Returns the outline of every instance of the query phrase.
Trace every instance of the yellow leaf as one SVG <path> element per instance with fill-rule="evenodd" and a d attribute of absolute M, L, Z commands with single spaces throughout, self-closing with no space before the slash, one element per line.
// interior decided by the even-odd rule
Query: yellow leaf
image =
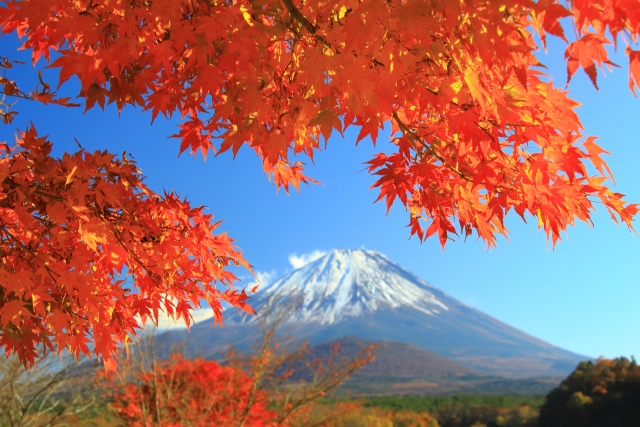
<path fill-rule="evenodd" d="M 129 343 L 130 339 L 128 335 L 125 335 L 124 340 L 126 355 L 127 359 L 129 359 Z"/>
<path fill-rule="evenodd" d="M 346 6 L 342 6 L 339 11 L 338 14 L 338 19 L 340 19 L 344 18 L 348 10 Z"/>
<path fill-rule="evenodd" d="M 461 89 L 463 85 L 464 84 L 460 81 L 457 81 L 453 83 L 449 86 L 454 90 L 454 92 L 457 94 Z"/>
<path fill-rule="evenodd" d="M 248 9 L 246 6 L 242 5 L 241 4 L 240 9 L 246 22 L 251 26 L 253 26 L 252 17 L 250 13 L 249 14 Z"/>
<path fill-rule="evenodd" d="M 92 250 L 97 251 L 97 245 L 107 241 L 107 225 L 103 223 L 99 224 L 82 224 L 81 221 L 78 231 L 82 239 Z"/>
<path fill-rule="evenodd" d="M 539 209 L 537 212 L 538 225 L 540 229 L 543 225 L 543 221 L 542 217 L 541 212 Z"/>
<path fill-rule="evenodd" d="M 480 105 L 483 110 L 485 110 L 486 103 L 485 102 L 485 97 L 487 94 L 485 90 L 482 86 L 478 77 L 478 75 L 471 67 L 467 67 L 464 74 L 464 79 L 468 86 L 472 96 Z"/>
<path fill-rule="evenodd" d="M 76 212 L 77 216 L 85 221 L 89 221 L 89 217 L 87 214 L 89 210 L 86 206 L 78 206 L 74 205 L 73 207 L 72 205 L 72 210 Z M 125 185 L 127 184 L 126 180 L 122 181 Z"/>
<path fill-rule="evenodd" d="M 66 179 L 65 185 L 68 185 L 73 180 L 73 176 L 78 168 L 77 165 L 73 167 L 73 168 L 69 174 Z"/>

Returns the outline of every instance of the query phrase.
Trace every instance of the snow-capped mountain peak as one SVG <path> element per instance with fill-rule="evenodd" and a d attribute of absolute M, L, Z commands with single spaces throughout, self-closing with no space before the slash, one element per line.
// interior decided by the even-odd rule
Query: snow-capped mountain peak
<path fill-rule="evenodd" d="M 285 331 L 293 337 L 308 340 L 314 344 L 351 336 L 377 341 L 381 340 L 410 343 L 454 360 L 468 367 L 488 373 L 518 377 L 530 376 L 567 375 L 583 357 L 554 346 L 506 324 L 455 299 L 395 263 L 383 254 L 368 250 L 335 250 L 301 267 L 269 285 L 261 286 L 259 293 L 251 298 L 250 304 L 260 316 L 242 316 L 237 310 L 225 315 L 225 327 L 213 329 L 210 322 L 196 324 L 191 331 L 198 337 L 195 341 L 210 353 L 213 348 L 224 349 L 231 342 L 238 348 L 247 348 L 260 329 L 255 327 L 265 315 L 275 321 L 286 320 L 293 323 Z"/>
<path fill-rule="evenodd" d="M 381 308 L 393 308 L 404 307 L 411 308 L 430 315 L 436 315 L 448 309 L 447 305 L 433 294 L 441 294 L 434 287 L 401 267 L 382 254 L 372 250 L 350 250 L 338 249 L 294 271 L 277 281 L 261 289 L 260 301 L 254 306 L 259 310 L 262 302 L 271 297 L 281 295 L 288 298 L 299 298 L 301 306 L 295 310 L 292 321 L 318 322 L 324 324 L 331 324 L 352 316 L 358 316 L 376 311 Z"/>

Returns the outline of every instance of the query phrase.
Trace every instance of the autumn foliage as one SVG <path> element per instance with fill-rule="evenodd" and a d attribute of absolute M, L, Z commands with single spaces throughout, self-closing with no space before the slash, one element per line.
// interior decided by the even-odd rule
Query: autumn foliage
<path fill-rule="evenodd" d="M 213 234 L 217 224 L 199 208 L 193 208 L 174 194 L 157 195 L 145 186 L 134 163 L 126 159 L 119 160 L 105 152 L 65 154 L 61 160 L 50 157 L 51 145 L 31 127 L 19 136 L 14 147 L 5 145 L 0 160 L 0 178 L 2 182 L 0 209 L 2 267 L 0 271 L 0 343 L 8 353 L 16 352 L 25 364 L 32 364 L 43 351 L 69 349 L 76 355 L 94 353 L 104 359 L 106 368 L 113 368 L 118 344 L 127 341 L 146 318 L 157 319 L 160 308 L 176 319 L 190 320 L 190 310 L 206 299 L 221 320 L 221 299 L 251 311 L 245 302 L 247 294 L 229 289 L 236 277 L 226 269 L 229 264 L 247 264 L 225 234 Z"/>
<path fill-rule="evenodd" d="M 318 352 L 313 352 L 309 341 L 299 342 L 281 331 L 282 327 L 292 316 L 299 305 L 299 300 L 293 297 L 287 299 L 279 292 L 269 298 L 254 319 L 261 332 L 261 340 L 254 342 L 253 351 L 248 354 L 238 352 L 232 348 L 225 354 L 225 363 L 238 370 L 249 374 L 254 384 L 254 390 L 266 390 L 277 415 L 274 419 L 274 425 L 282 426 L 291 425 L 329 425 L 330 419 L 355 409 L 360 405 L 346 404 L 322 417 L 322 421 L 309 419 L 313 403 L 319 399 L 330 397 L 345 381 L 349 376 L 375 359 L 375 352 L 379 345 L 362 346 L 355 351 L 344 348 L 339 341 Z"/>
<path fill-rule="evenodd" d="M 559 387 L 551 391 L 546 397 L 545 402 L 541 408 L 539 422 L 540 427 L 592 427 L 600 426 L 617 427 L 636 427 L 640 418 L 640 366 L 633 360 L 622 357 L 614 359 L 599 359 L 594 362 L 589 361 L 580 363 L 573 373 L 566 378 Z"/>
<path fill-rule="evenodd" d="M 374 359 L 376 345 L 364 348 L 356 354 L 345 356 L 337 345 L 327 354 L 311 358 L 308 342 L 294 343 L 275 332 L 284 316 L 272 321 L 272 311 L 258 316 L 258 321 L 265 321 L 262 338 L 248 355 L 231 349 L 226 353 L 223 362 L 199 359 L 191 360 L 174 352 L 166 359 L 158 361 L 155 340 L 143 340 L 143 346 L 135 351 L 118 372 L 122 376 L 110 375 L 110 405 L 123 425 L 131 427 L 153 425 L 169 427 L 178 426 L 264 426 L 281 427 L 307 425 L 329 425 L 347 413 L 360 407 L 361 403 L 346 403 L 327 413 L 310 418 L 314 402 L 329 396 L 353 373 Z M 275 306 L 276 313 L 281 314 Z"/>
<path fill-rule="evenodd" d="M 190 360 L 175 354 L 169 360 L 161 361 L 155 370 L 142 373 L 135 383 L 126 384 L 115 397 L 113 406 L 126 426 L 139 427 L 150 425 L 166 427 L 183 426 L 203 427 L 214 425 L 222 427 L 243 425 L 249 427 L 272 426 L 277 414 L 267 408 L 268 400 L 265 390 L 253 390 L 253 379 L 240 370 L 227 366 L 221 366 L 217 361 Z"/>
<path fill-rule="evenodd" d="M 544 74 L 539 53 L 550 35 L 565 40 L 569 80 L 581 67 L 596 86 L 598 68 L 613 66 L 607 48 L 623 44 L 629 59 L 629 87 L 634 93 L 640 82 L 640 51 L 633 48 L 640 30 L 640 10 L 636 0 L 505 1 L 395 0 L 385 1 L 207 0 L 6 0 L 0 3 L 0 30 L 21 36 L 35 63 L 42 58 L 59 71 L 58 85 L 77 78 L 85 110 L 114 103 L 119 110 L 133 104 L 151 112 L 153 117 L 178 115 L 183 119 L 176 134 L 181 152 L 234 153 L 247 144 L 262 158 L 264 169 L 280 188 L 312 182 L 297 155 L 313 159 L 334 132 L 342 133 L 351 125 L 359 129 L 356 143 L 369 136 L 376 143 L 379 130 L 390 123 L 392 149 L 369 160 L 367 170 L 378 178 L 374 185 L 388 208 L 397 200 L 407 208 L 411 233 L 422 240 L 436 234 L 443 247 L 452 235 L 477 236 L 493 247 L 497 235 L 507 235 L 504 219 L 511 209 L 523 218 L 532 215 L 554 244 L 575 220 L 590 223 L 595 203 L 602 203 L 614 220 L 630 226 L 639 208 L 608 187 L 609 171 L 595 137 L 584 135 L 574 102 Z M 172 195 L 155 196 L 141 184 L 125 158 L 117 162 L 105 154 L 79 153 L 56 161 L 45 151 L 29 152 L 39 139 L 31 127 L 3 159 L 7 166 L 23 158 L 55 166 L 52 171 L 10 169 L 3 176 L 3 275 L 11 275 L 11 286 L 0 288 L 1 344 L 10 351 L 18 350 L 26 363 L 33 363 L 38 342 L 86 353 L 90 342 L 107 361 L 138 323 L 134 315 L 155 316 L 160 307 L 183 318 L 200 298 L 217 306 L 219 298 L 245 309 L 244 294 L 217 291 L 213 281 L 230 286 L 233 279 L 225 268 L 231 262 L 244 262 L 225 236 L 215 237 L 209 218 Z M 58 97 L 52 85 L 41 80 L 33 90 L 22 89 L 5 76 L 0 81 L 7 96 L 70 106 L 70 99 Z M 128 294 L 118 272 L 125 271 L 133 281 Z M 14 112 L 7 105 L 2 111 L 4 122 L 11 122 Z M 14 64 L 5 57 L 0 66 L 7 68 Z M 121 179 L 111 168 L 127 170 Z M 75 280 L 62 284 L 65 273 Z M 564 28 L 573 25 L 571 40 Z"/>
<path fill-rule="evenodd" d="M 452 216 L 465 235 L 474 230 L 492 245 L 495 233 L 504 234 L 503 217 L 508 210 L 535 215 L 554 241 L 575 218 L 587 221 L 593 206 L 589 196 L 598 197 L 612 213 L 629 223 L 636 208 L 626 207 L 619 196 L 602 185 L 607 172 L 593 138 L 585 138 L 573 102 L 564 91 L 551 85 L 540 70 L 534 33 L 538 33 L 544 45 L 548 34 L 566 39 L 560 19 L 572 15 L 579 36 L 565 51 L 570 76 L 582 67 L 596 84 L 596 66 L 608 65 L 607 32 L 614 40 L 626 36 L 633 40 L 640 30 L 640 13 L 634 1 L 603 2 L 573 1 L 567 7 L 552 1 L 461 2 L 416 0 L 383 2 L 347 0 L 296 4 L 291 0 L 215 2 L 201 1 L 9 1 L 0 13 L 3 32 L 17 31 L 36 60 L 56 52 L 52 66 L 60 68 L 60 84 L 74 76 L 79 79 L 86 108 L 114 102 L 120 109 L 129 104 L 152 110 L 152 115 L 180 113 L 185 119 L 179 132 L 180 151 L 214 149 L 235 151 L 247 143 L 264 159 L 264 168 L 280 186 L 306 181 L 300 164 L 291 160 L 291 154 L 305 153 L 311 158 L 320 147 L 320 139 L 354 124 L 361 129 L 357 141 L 369 135 L 375 141 L 384 122 L 391 122 L 397 154 L 381 154 L 369 163 L 371 172 L 381 177 L 376 185 L 389 206 L 397 197 L 410 209 L 412 232 L 421 238 L 437 232 L 444 244 L 448 234 L 455 232 Z M 637 52 L 629 47 L 631 89 L 639 77 Z M 600 173 L 590 177 L 584 162 L 592 162 Z M 427 220 L 430 227 L 423 231 L 422 220 Z"/>

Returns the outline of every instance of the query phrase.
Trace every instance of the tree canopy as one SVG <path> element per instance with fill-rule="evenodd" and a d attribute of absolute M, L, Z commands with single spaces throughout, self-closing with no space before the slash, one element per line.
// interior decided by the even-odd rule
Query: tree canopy
<path fill-rule="evenodd" d="M 608 45 L 624 47 L 629 59 L 629 89 L 635 93 L 640 84 L 640 51 L 634 49 L 640 29 L 640 8 L 636 0 L 557 1 L 343 0 L 108 0 L 7 0 L 0 2 L 0 27 L 3 33 L 17 33 L 31 53 L 34 65 L 42 58 L 59 71 L 58 87 L 74 76 L 80 83 L 79 98 L 86 110 L 115 103 L 119 110 L 131 104 L 167 117 L 177 114 L 183 119 L 176 134 L 180 152 L 234 153 L 246 144 L 258 154 L 269 177 L 285 191 L 315 181 L 306 175 L 300 157 L 314 157 L 334 134 L 354 125 L 359 131 L 356 143 L 368 136 L 376 143 L 379 129 L 390 122 L 394 152 L 378 154 L 368 162 L 368 171 L 379 178 L 374 185 L 388 208 L 398 199 L 408 211 L 411 234 L 422 240 L 436 234 L 444 247 L 451 234 L 476 235 L 492 247 L 498 235 L 507 235 L 503 219 L 511 209 L 523 218 L 533 215 L 554 246 L 568 226 L 579 220 L 590 223 L 595 203 L 603 203 L 614 221 L 631 225 L 638 208 L 608 187 L 612 175 L 593 136 L 584 135 L 573 99 L 550 81 L 538 56 L 550 35 L 565 40 L 568 81 L 581 67 L 597 88 L 598 68 L 616 66 L 608 58 Z M 39 354 L 38 345 L 82 353 L 95 352 L 113 366 L 115 351 L 139 327 L 139 316 L 157 318 L 159 308 L 188 320 L 190 309 L 204 299 L 211 303 L 220 321 L 219 299 L 250 311 L 244 291 L 235 290 L 228 264 L 248 265 L 226 235 L 215 235 L 213 219 L 171 194 L 157 195 L 143 185 L 132 162 L 104 153 L 75 153 L 54 160 L 49 153 L 50 145 L 31 128 L 22 131 L 15 146 L 7 146 L 1 161 L 2 283 L 0 287 L 0 345 L 32 364 Z M 71 106 L 71 99 L 58 97 L 49 82 L 30 89 L 19 88 L 8 76 L 0 78 L 6 96 Z M 14 113 L 7 103 L 1 111 L 5 122 L 11 122 Z M 132 278 L 132 289 L 124 288 L 123 275 Z M 11 58 L 3 58 L 2 67 L 12 67 Z M 573 25 L 573 38 L 564 31 Z"/>
<path fill-rule="evenodd" d="M 622 357 L 613 360 L 605 359 L 599 359 L 594 362 L 590 361 L 580 363 L 577 367 L 561 384 L 546 396 L 545 402 L 541 408 L 539 423 L 541 427 L 603 426 L 620 427 L 631 427 L 637 425 L 640 413 L 637 403 L 640 396 L 640 368 L 633 358 L 630 360 Z"/>

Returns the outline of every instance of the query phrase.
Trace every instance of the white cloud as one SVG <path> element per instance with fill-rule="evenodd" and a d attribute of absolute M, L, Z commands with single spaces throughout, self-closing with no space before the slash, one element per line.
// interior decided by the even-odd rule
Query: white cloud
<path fill-rule="evenodd" d="M 171 318 L 164 312 L 160 310 L 158 317 L 158 323 L 157 327 L 151 319 L 147 319 L 146 323 L 143 326 L 145 330 L 152 330 L 155 328 L 159 331 L 163 331 L 171 329 L 186 329 L 187 326 L 182 318 L 177 321 Z M 191 327 L 195 324 L 200 322 L 209 320 L 213 318 L 213 309 L 205 303 L 202 307 L 191 311 L 192 318 Z"/>
<path fill-rule="evenodd" d="M 274 269 L 270 271 L 256 271 L 255 276 L 250 276 L 237 285 L 237 289 L 245 289 L 250 296 L 252 295 L 251 291 L 257 284 L 258 288 L 257 290 L 260 294 L 265 291 L 277 280 L 279 275 Z M 290 255 L 288 259 L 295 270 L 326 255 L 327 251 L 315 250 L 312 252 L 300 255 L 294 253 Z M 182 329 L 187 327 L 182 318 L 177 322 L 170 318 L 166 313 L 160 312 L 159 315 L 157 330 Z M 192 311 L 193 322 L 191 325 L 205 321 L 212 322 L 213 312 L 209 306 L 205 304 L 202 308 L 199 308 Z M 150 320 L 143 326 L 147 329 L 153 328 L 154 324 Z M 224 302 L 222 306 L 227 306 Z"/>
<path fill-rule="evenodd" d="M 251 289 L 257 285 L 259 286 L 258 291 L 259 292 L 267 288 L 268 285 L 274 282 L 277 277 L 277 273 L 274 270 L 265 272 L 256 271 L 255 274 L 256 277 L 250 276 L 252 280 L 249 282 L 237 284 L 237 289 L 241 290 L 244 289 L 251 296 Z M 172 319 L 164 312 L 160 312 L 159 315 L 157 330 L 179 329 L 186 328 L 186 325 L 182 319 L 177 322 Z M 213 314 L 213 310 L 204 302 L 203 307 L 196 309 L 191 312 L 193 319 L 192 325 L 205 321 L 212 322 Z M 154 323 L 148 320 L 145 325 L 145 329 L 154 327 Z M 229 305 L 223 302 L 223 308 Z"/>
<path fill-rule="evenodd" d="M 276 280 L 278 275 L 275 270 L 263 272 L 259 271 L 255 271 L 255 278 L 252 277 L 253 280 L 243 285 L 247 293 L 251 295 L 251 291 L 257 284 L 258 288 L 258 293 L 265 289 Z"/>
<path fill-rule="evenodd" d="M 291 254 L 288 259 L 294 269 L 300 268 L 307 264 L 316 260 L 322 257 L 328 253 L 325 251 L 315 250 L 315 251 L 298 256 L 296 253 Z"/>
<path fill-rule="evenodd" d="M 259 293 L 266 291 L 278 278 L 278 273 L 274 270 L 269 271 L 256 271 L 255 276 L 250 276 L 237 285 L 237 289 L 245 289 L 250 296 L 252 295 L 251 291 L 257 284 Z M 315 250 L 309 253 L 298 255 L 295 253 L 291 254 L 288 259 L 293 268 L 297 269 L 326 255 L 328 251 Z M 159 315 L 157 330 L 182 329 L 187 327 L 182 318 L 177 322 L 170 318 L 166 313 L 160 312 Z M 201 308 L 196 309 L 191 312 L 193 319 L 192 325 L 205 321 L 212 322 L 213 312 L 211 308 L 205 303 Z M 143 326 L 147 329 L 153 328 L 154 324 L 150 320 Z M 224 302 L 222 306 L 228 306 Z"/>
<path fill-rule="evenodd" d="M 186 325 L 182 319 L 176 322 L 172 319 L 165 313 L 160 313 L 159 316 L 158 329 L 173 329 L 186 328 Z M 193 319 L 191 326 L 202 321 L 209 320 L 213 317 L 213 311 L 207 304 L 206 306 L 192 311 L 191 312 Z M 148 322 L 147 326 L 150 324 Z"/>

